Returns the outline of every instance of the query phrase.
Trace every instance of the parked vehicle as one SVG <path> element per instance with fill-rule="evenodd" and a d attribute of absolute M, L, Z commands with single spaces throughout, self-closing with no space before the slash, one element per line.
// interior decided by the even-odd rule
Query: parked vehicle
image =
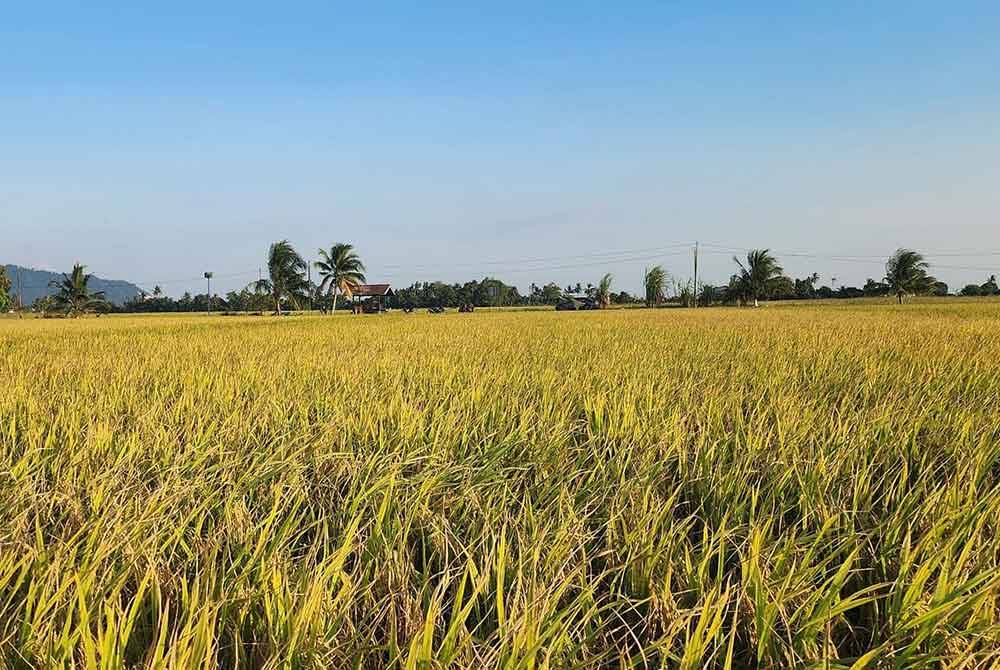
<path fill-rule="evenodd" d="M 590 298 L 585 298 L 565 297 L 554 307 L 558 311 L 569 311 L 592 310 L 599 309 L 599 304 L 594 300 Z"/>

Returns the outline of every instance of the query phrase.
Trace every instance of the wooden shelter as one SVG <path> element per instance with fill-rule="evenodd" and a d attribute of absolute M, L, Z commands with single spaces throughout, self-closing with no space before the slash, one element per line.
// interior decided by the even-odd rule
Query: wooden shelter
<path fill-rule="evenodd" d="M 346 293 L 351 300 L 353 313 L 379 313 L 387 310 L 389 300 L 393 295 L 391 284 L 361 284 L 349 289 Z"/>

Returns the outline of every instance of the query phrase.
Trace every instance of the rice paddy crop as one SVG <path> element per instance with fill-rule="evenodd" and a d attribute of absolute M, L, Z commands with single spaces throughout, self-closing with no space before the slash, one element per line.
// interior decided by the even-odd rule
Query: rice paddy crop
<path fill-rule="evenodd" d="M 730 668 L 973 668 L 1000 665 L 1000 303 L 953 301 L 926 305 L 499 313 L 268 318 L 146 317 L 0 321 L 0 666 L 11 668 Z"/>

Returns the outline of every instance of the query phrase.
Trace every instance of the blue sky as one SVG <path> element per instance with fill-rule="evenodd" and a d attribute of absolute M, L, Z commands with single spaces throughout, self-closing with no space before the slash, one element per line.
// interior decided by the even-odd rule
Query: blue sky
<path fill-rule="evenodd" d="M 333 3 L 169 3 L 153 9 L 132 3 L 18 3 L 5 9 L 0 31 L 0 261 L 59 270 L 81 260 L 100 276 L 160 284 L 171 294 L 203 287 L 194 277 L 213 269 L 223 291 L 252 280 L 271 240 L 289 238 L 307 257 L 336 241 L 353 241 L 368 264 L 372 281 L 462 280 L 494 274 L 514 283 L 592 281 L 612 270 L 622 288 L 637 289 L 644 265 L 660 262 L 677 277 L 690 276 L 690 241 L 714 244 L 702 258 L 702 277 L 722 283 L 732 271 L 729 248 L 772 247 L 794 276 L 818 271 L 824 283 L 859 283 L 882 274 L 881 259 L 901 244 L 923 250 L 938 263 L 937 274 L 954 285 L 982 280 L 1000 267 L 1000 3 L 870 2 L 866 3 L 534 3 L 337 6 Z"/>

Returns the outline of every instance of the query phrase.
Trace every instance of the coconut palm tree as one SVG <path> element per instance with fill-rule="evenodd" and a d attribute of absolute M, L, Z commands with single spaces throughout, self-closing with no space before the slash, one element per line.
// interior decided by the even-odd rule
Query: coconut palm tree
<path fill-rule="evenodd" d="M 613 279 L 613 275 L 607 272 L 601 279 L 596 290 L 597 300 L 602 309 L 607 308 L 611 302 L 611 288 Z"/>
<path fill-rule="evenodd" d="M 920 253 L 908 249 L 900 248 L 887 260 L 885 282 L 897 296 L 898 303 L 902 304 L 904 295 L 910 293 L 915 294 L 926 293 L 935 285 L 936 279 L 928 274 L 929 265 Z"/>
<path fill-rule="evenodd" d="M 307 268 L 307 264 L 286 239 L 270 245 L 268 255 L 268 278 L 259 280 L 252 285 L 258 291 L 269 293 L 275 312 L 279 316 L 282 312 L 282 301 L 286 300 L 296 308 L 307 298 L 308 282 L 303 274 Z"/>
<path fill-rule="evenodd" d="M 93 276 L 85 272 L 85 265 L 75 264 L 70 275 L 63 274 L 62 280 L 54 280 L 48 285 L 58 290 L 52 297 L 52 304 L 53 308 L 65 311 L 69 316 L 76 316 L 88 312 L 106 309 L 108 304 L 102 291 L 90 292 L 88 285 Z"/>
<path fill-rule="evenodd" d="M 741 291 L 748 299 L 752 299 L 755 307 L 759 307 L 759 298 L 766 296 L 775 283 L 783 274 L 783 269 L 771 254 L 769 249 L 756 249 L 748 252 L 745 265 L 736 255 L 732 258 L 739 268 L 739 272 L 736 276 Z"/>
<path fill-rule="evenodd" d="M 347 295 L 360 284 L 366 281 L 364 264 L 354 251 L 352 244 L 338 243 L 332 246 L 328 252 L 323 249 L 318 250 L 321 260 L 314 263 L 322 278 L 319 288 L 320 293 L 329 292 L 332 296 L 332 303 L 331 314 L 335 313 L 338 292 Z"/>
<path fill-rule="evenodd" d="M 646 305 L 650 307 L 662 302 L 667 278 L 667 273 L 659 264 L 651 268 L 647 268 L 644 275 L 644 282 Z"/>

